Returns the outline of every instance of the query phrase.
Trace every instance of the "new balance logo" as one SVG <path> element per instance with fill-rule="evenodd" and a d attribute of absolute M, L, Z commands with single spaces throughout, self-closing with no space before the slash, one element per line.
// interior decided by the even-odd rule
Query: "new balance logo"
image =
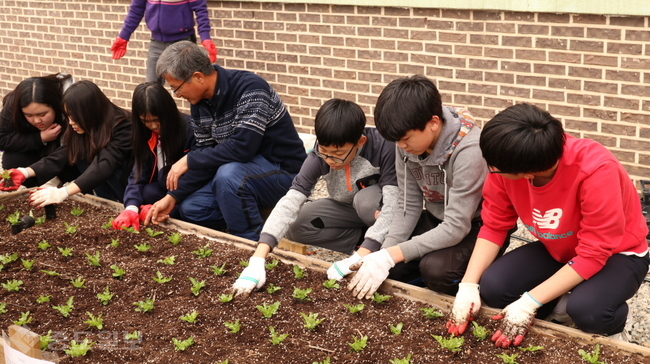
<path fill-rule="evenodd" d="M 533 209 L 532 215 L 535 224 L 541 229 L 554 229 L 558 227 L 560 220 L 562 216 L 562 209 L 557 208 L 546 211 L 543 215 L 538 209 Z"/>

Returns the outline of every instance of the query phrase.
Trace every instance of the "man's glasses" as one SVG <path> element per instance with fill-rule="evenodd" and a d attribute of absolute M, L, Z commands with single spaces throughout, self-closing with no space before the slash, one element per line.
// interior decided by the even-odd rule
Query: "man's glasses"
<path fill-rule="evenodd" d="M 355 147 L 353 146 L 343 159 L 341 158 L 333 156 L 328 155 L 320 152 L 319 150 L 319 146 L 318 141 L 316 141 L 312 150 L 315 155 L 323 159 L 325 159 L 329 158 L 336 163 L 343 164 L 345 161 L 350 155 L 352 151 Z"/>
<path fill-rule="evenodd" d="M 193 76 L 191 75 L 187 78 L 177 87 L 175 89 L 170 87 L 171 92 L 177 96 L 180 96 L 178 92 L 178 90 Z"/>

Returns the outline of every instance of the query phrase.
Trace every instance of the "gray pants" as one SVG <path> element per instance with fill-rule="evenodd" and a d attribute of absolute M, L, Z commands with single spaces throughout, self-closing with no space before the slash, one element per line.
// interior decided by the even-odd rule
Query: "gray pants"
<path fill-rule="evenodd" d="M 375 213 L 379 207 L 382 196 L 381 189 L 378 185 L 373 185 L 358 192 L 354 197 L 352 205 L 339 202 L 329 198 L 320 199 L 304 204 L 296 220 L 290 227 L 286 235 L 288 239 L 305 244 L 317 246 L 344 253 L 351 254 L 364 235 L 368 227 L 373 225 L 375 221 Z"/>
<path fill-rule="evenodd" d="M 171 42 L 162 42 L 152 39 L 150 41 L 148 53 L 146 75 L 146 82 L 155 81 L 161 84 L 164 84 L 164 80 L 158 77 L 156 71 L 156 65 L 159 58 L 162 53 L 167 47 L 176 42 L 181 41 L 187 40 L 191 41 L 196 42 L 196 36 L 192 36 L 184 38 Z"/>

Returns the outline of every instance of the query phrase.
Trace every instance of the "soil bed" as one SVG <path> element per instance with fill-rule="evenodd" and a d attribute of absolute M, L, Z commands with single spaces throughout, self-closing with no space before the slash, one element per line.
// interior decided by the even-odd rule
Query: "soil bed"
<path fill-rule="evenodd" d="M 0 287 L 0 302 L 6 303 L 7 313 L 0 315 L 0 327 L 6 328 L 28 310 L 34 319 L 27 327 L 41 335 L 51 330 L 56 341 L 49 348 L 58 352 L 62 363 L 220 363 L 228 358 L 230 364 L 251 363 L 315 363 L 330 357 L 331 363 L 388 363 L 393 359 L 412 355 L 412 363 L 503 363 L 495 354 L 518 354 L 517 363 L 580 363 L 579 349 L 593 351 L 593 345 L 529 333 L 523 344 L 541 346 L 545 349 L 530 353 L 514 349 L 497 349 L 489 340 L 479 341 L 470 332 L 464 335 L 465 341 L 460 352 L 455 354 L 441 348 L 431 334 L 447 336 L 444 326 L 447 318 L 427 319 L 420 310 L 425 304 L 394 297 L 382 305 L 364 300 L 365 308 L 360 313 L 350 314 L 343 304 L 354 305 L 361 303 L 344 288 L 348 281 L 341 282 L 341 289 L 325 289 L 322 284 L 327 279 L 324 273 L 308 270 L 304 279 L 295 279 L 291 265 L 281 263 L 267 273 L 267 282 L 283 288 L 271 295 L 264 289 L 245 299 L 220 304 L 219 295 L 227 293 L 243 267 L 238 262 L 248 260 L 250 252 L 227 244 L 191 235 L 184 235 L 180 244 L 172 245 L 167 238 L 172 231 L 162 226 L 154 229 L 165 234 L 150 238 L 143 230 L 140 234 L 101 228 L 116 212 L 75 201 L 69 201 L 57 207 L 57 217 L 12 236 L 5 218 L 18 209 L 25 215 L 30 209 L 24 199 L 0 203 L 5 206 L 0 212 L 0 254 L 18 253 L 19 260 L 5 265 L 0 274 L 1 284 L 13 279 L 24 281 L 19 292 L 10 292 Z M 639 355 L 627 355 L 612 347 L 601 347 L 600 360 L 606 363 L 650 363 L 650 358 Z M 97 342 L 85 357 L 71 358 L 62 352 L 73 338 L 77 341 L 87 338 Z M 300 313 L 318 313 L 324 320 L 314 332 L 304 328 Z M 265 320 L 255 306 L 281 302 L 277 315 Z M 133 303 L 155 297 L 155 307 L 152 313 L 136 312 Z M 299 302 L 291 296 L 295 288 L 312 288 L 311 301 Z M 104 328 L 100 330 L 87 327 L 87 312 L 103 316 Z M 361 352 L 351 352 L 352 336 L 360 337 L 368 335 L 368 346 Z M 74 295 L 74 309 L 67 319 L 51 306 L 64 304 Z M 172 338 L 183 340 L 192 336 L 196 344 L 183 351 L 175 351 Z M 276 347 L 270 343 L 269 326 L 273 326 L 276 332 L 290 336 Z M 199 297 L 191 294 L 189 277 L 207 283 Z M 95 297 L 108 286 L 115 295 L 106 307 Z M 198 258 L 193 252 L 208 244 L 214 250 L 209 258 Z M 179 317 L 195 310 L 200 314 L 196 323 L 182 322 Z M 231 334 L 223 323 L 238 320 L 241 324 L 241 332 Z M 86 255 L 100 252 L 101 267 L 90 266 Z M 158 271 L 174 280 L 162 285 L 151 279 Z M 113 279 L 111 265 L 116 265 L 127 271 L 122 279 Z M 69 281 L 80 276 L 86 279 L 85 288 L 75 288 Z M 210 267 L 225 264 L 228 273 L 218 277 Z M 401 335 L 393 335 L 387 325 L 404 324 Z M 124 334 L 141 331 L 141 340 L 124 340 Z M 56 247 L 74 248 L 72 257 L 63 257 Z M 148 252 L 138 252 L 133 246 L 144 242 L 152 246 Z M 164 265 L 157 260 L 176 255 L 176 265 Z M 35 260 L 32 270 L 24 270 L 20 259 Z M 482 317 L 478 322 L 493 331 L 493 321 Z M 79 227 L 75 234 L 66 233 L 64 223 Z M 51 302 L 35 303 L 39 295 L 51 295 Z M 52 247 L 39 251 L 37 244 L 45 239 Z M 69 212 L 75 207 L 85 210 L 81 216 L 74 216 Z M 57 277 L 44 274 L 41 270 L 56 271 L 62 275 Z M 112 239 L 120 239 L 119 247 L 110 246 Z M 35 217 L 43 215 L 43 210 L 34 210 Z"/>

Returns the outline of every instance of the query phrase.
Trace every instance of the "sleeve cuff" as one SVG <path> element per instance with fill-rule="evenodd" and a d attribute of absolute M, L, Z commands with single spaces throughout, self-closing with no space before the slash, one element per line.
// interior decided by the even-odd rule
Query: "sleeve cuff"
<path fill-rule="evenodd" d="M 379 250 L 382 246 L 382 244 L 375 240 L 370 238 L 365 238 L 361 245 L 362 248 L 365 248 L 371 251 L 371 252 L 375 252 Z"/>
<path fill-rule="evenodd" d="M 277 246 L 278 242 L 275 237 L 267 233 L 262 233 L 259 240 L 259 243 L 263 243 L 268 245 L 272 248 L 270 249 L 272 250 Z"/>

